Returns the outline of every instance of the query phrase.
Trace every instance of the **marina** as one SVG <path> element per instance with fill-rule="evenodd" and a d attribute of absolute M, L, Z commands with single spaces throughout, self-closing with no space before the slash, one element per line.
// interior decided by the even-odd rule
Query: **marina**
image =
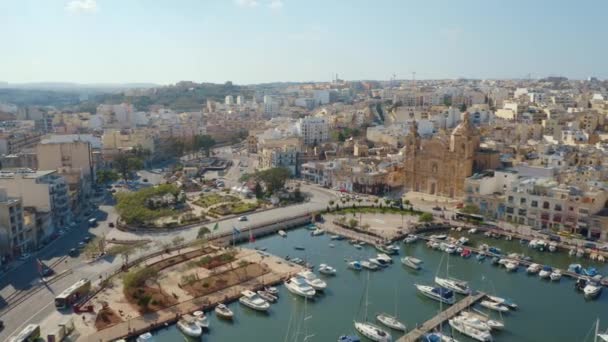
<path fill-rule="evenodd" d="M 474 258 L 467 259 L 455 256 L 450 258 L 450 275 L 468 282 L 472 290 L 506 298 L 512 298 L 521 308 L 511 314 L 501 315 L 475 304 L 471 307 L 490 315 L 491 319 L 504 323 L 504 329 L 493 334 L 495 341 L 584 341 L 593 322 L 598 317 L 603 321 L 608 321 L 608 313 L 604 310 L 608 297 L 600 295 L 596 300 L 588 300 L 581 294 L 574 291 L 574 281 L 564 277 L 561 282 L 541 281 L 538 276 L 528 276 L 525 272 L 509 273 L 492 265 L 489 261 L 481 262 Z M 326 290 L 316 295 L 315 301 L 307 301 L 307 313 L 312 317 L 307 323 L 308 331 L 316 336 L 310 340 L 321 341 L 335 341 L 341 335 L 354 335 L 353 319 L 360 313 L 359 302 L 364 289 L 368 271 L 352 271 L 343 259 L 366 260 L 377 256 L 378 252 L 373 246 L 367 245 L 358 250 L 346 240 L 331 239 L 330 235 L 311 237 L 309 231 L 302 229 L 291 230 L 287 238 L 276 235 L 259 239 L 251 247 L 267 247 L 267 252 L 282 257 L 297 257 L 317 266 L 323 262 L 336 267 L 337 275 L 327 276 L 314 272 L 328 284 Z M 401 246 L 401 254 L 393 256 L 394 263 L 390 266 L 371 273 L 371 284 L 369 288 L 369 313 L 389 312 L 393 315 L 395 298 L 393 290 L 395 284 L 399 284 L 399 303 L 395 316 L 408 327 L 408 333 L 433 324 L 433 320 L 444 321 L 436 324 L 428 330 L 440 329 L 448 335 L 453 331 L 438 312 L 449 307 L 417 294 L 414 283 L 432 284 L 441 260 L 445 253 L 427 248 L 422 241 Z M 262 332 L 265 340 L 284 340 L 285 336 L 293 334 L 295 317 L 301 317 L 305 299 L 291 293 L 283 286 L 278 286 L 280 300 L 270 306 L 268 313 L 257 313 L 237 303 L 227 304 L 235 314 L 232 322 L 208 313 L 211 328 L 202 335 L 205 341 L 239 341 L 246 332 L 255 329 Z M 485 238 L 482 234 L 470 235 L 470 246 L 486 243 L 509 252 L 527 253 L 538 263 L 564 269 L 575 260 L 584 261 L 561 253 L 538 252 L 512 241 Z M 156 341 L 171 341 L 184 338 L 174 325 L 166 329 L 161 329 L 153 333 Z M 423 260 L 425 267 L 418 271 L 402 265 L 399 258 L 405 255 L 411 255 Z M 569 320 L 569 325 L 557 325 L 549 331 L 540 331 L 534 328 L 546 320 Z M 458 309 L 460 305 L 467 307 L 464 296 L 456 294 L 458 301 L 452 306 Z M 387 328 L 395 341 L 406 335 L 401 332 Z M 457 332 L 452 332 L 458 341 L 473 341 Z M 608 268 L 600 264 L 594 264 L 600 273 L 608 273 Z M 306 247 L 301 251 L 294 251 L 294 244 Z M 577 320 L 571 320 L 572 312 L 576 312 Z"/>

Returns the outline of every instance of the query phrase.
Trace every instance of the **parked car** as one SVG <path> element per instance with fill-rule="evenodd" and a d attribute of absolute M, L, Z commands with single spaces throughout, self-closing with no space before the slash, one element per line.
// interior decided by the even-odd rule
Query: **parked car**
<path fill-rule="evenodd" d="M 74 257 L 78 256 L 79 253 L 77 249 L 76 248 L 72 248 L 68 253 L 68 254 L 70 257 Z"/>
<path fill-rule="evenodd" d="M 23 253 L 23 255 L 22 253 L 20 257 L 19 255 L 19 260 L 25 260 L 29 259 L 31 255 L 28 253 Z"/>
<path fill-rule="evenodd" d="M 48 277 L 54 274 L 54 270 L 52 268 L 48 267 L 44 267 L 42 273 L 42 274 L 44 277 Z"/>
<path fill-rule="evenodd" d="M 78 249 L 84 249 L 86 245 L 86 242 L 82 241 L 78 243 Z"/>
<path fill-rule="evenodd" d="M 141 181 L 146 182 L 150 181 L 146 178 L 145 178 Z"/>
<path fill-rule="evenodd" d="M 239 221 L 247 221 L 248 220 L 247 216 L 241 216 L 240 218 L 239 216 Z"/>
<path fill-rule="evenodd" d="M 432 208 L 434 211 L 441 211 L 442 210 L 441 207 L 436 206 Z"/>
<path fill-rule="evenodd" d="M 86 237 L 82 240 L 86 243 L 90 242 L 92 239 L 92 237 L 88 236 Z"/>
<path fill-rule="evenodd" d="M 112 222 L 110 222 L 109 225 L 110 228 L 114 228 L 115 226 L 116 225 Z"/>

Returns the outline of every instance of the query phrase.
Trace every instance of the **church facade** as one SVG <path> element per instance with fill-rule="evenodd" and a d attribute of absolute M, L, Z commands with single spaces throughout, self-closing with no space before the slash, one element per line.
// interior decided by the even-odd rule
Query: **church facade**
<path fill-rule="evenodd" d="M 470 121 L 469 114 L 464 113 L 462 122 L 449 134 L 440 133 L 429 139 L 422 139 L 418 133 L 416 123 L 411 126 L 405 142 L 405 158 L 403 166 L 404 175 L 403 180 L 407 190 L 425 193 L 433 195 L 454 198 L 464 197 L 464 182 L 466 178 L 472 175 L 474 171 L 475 157 L 480 145 L 480 134 Z"/>

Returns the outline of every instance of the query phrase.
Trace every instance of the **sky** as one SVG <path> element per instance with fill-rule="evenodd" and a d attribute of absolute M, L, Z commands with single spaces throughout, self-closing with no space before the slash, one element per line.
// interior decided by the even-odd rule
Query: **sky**
<path fill-rule="evenodd" d="M 458 78 L 512 78 L 558 76 L 581 79 L 592 76 L 608 79 L 608 0 L 236 0 L 0 0 L 0 80 L 13 83 L 34 82 L 120 83 L 145 82 L 168 84 L 184 80 L 222 83 L 229 80 L 238 84 L 284 81 L 329 81 L 337 74 L 345 80 L 373 79 L 386 80 L 394 75 L 399 79 L 411 79 L 414 71 L 417 79 Z"/>

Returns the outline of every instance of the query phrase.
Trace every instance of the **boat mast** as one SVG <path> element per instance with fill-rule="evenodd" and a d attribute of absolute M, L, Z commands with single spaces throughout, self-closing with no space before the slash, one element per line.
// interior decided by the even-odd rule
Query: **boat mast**
<path fill-rule="evenodd" d="M 599 318 L 597 318 L 596 321 L 594 334 L 594 338 L 593 341 L 596 342 L 597 342 L 597 340 L 599 329 Z"/>

